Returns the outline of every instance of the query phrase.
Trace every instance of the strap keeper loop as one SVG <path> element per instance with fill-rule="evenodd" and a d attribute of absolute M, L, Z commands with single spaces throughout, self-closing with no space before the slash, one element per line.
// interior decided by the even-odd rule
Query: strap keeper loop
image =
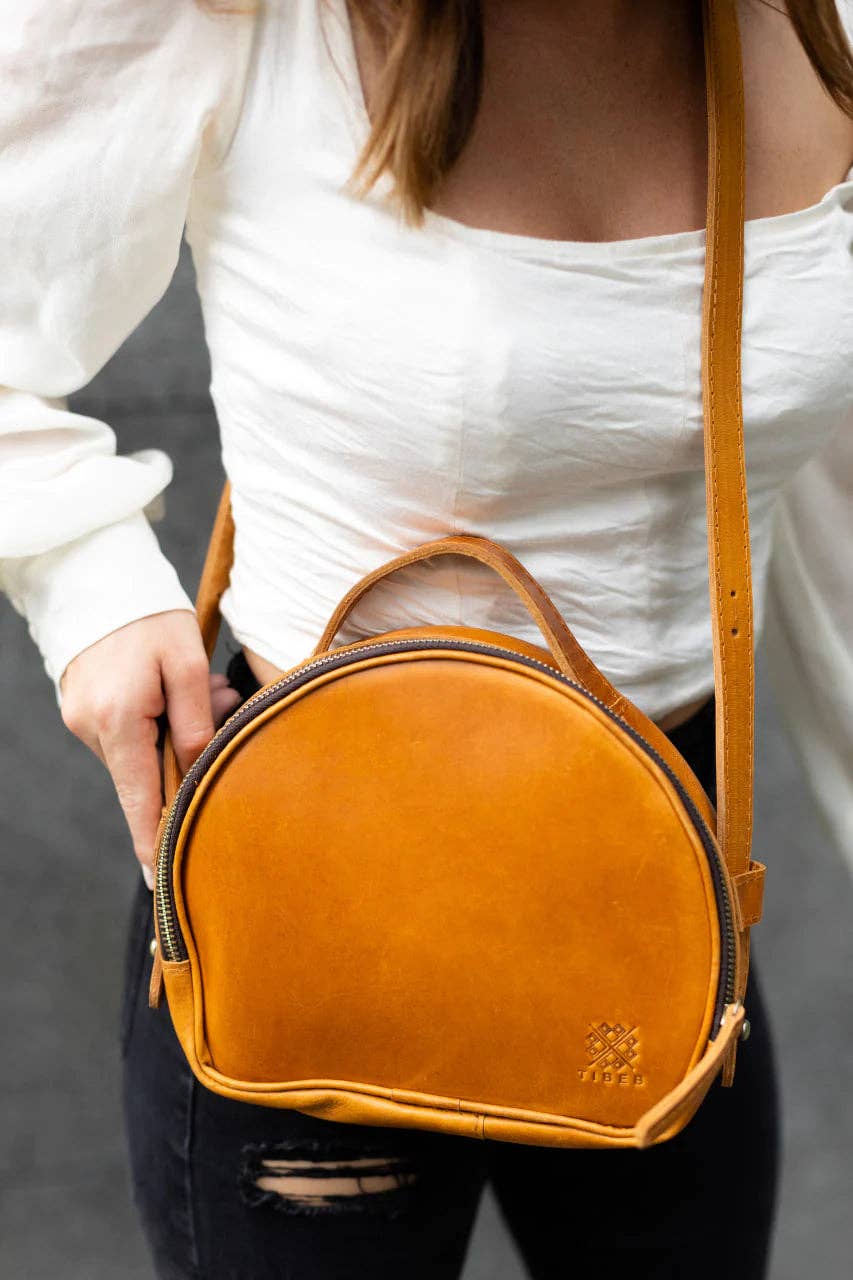
<path fill-rule="evenodd" d="M 764 887 L 766 867 L 760 862 L 751 859 L 747 870 L 733 876 L 740 931 L 758 923 L 762 917 Z"/>

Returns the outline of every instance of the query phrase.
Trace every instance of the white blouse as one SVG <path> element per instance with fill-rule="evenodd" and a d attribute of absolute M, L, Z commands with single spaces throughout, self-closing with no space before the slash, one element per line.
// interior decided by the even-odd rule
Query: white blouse
<path fill-rule="evenodd" d="M 602 243 L 552 241 L 482 230 L 430 213 L 422 230 L 403 226 L 378 192 L 362 202 L 342 190 L 368 128 L 344 0 L 267 0 L 256 16 L 208 14 L 190 0 L 90 0 L 82 7 L 35 0 L 7 11 L 0 26 L 0 492 L 0 582 L 27 622 L 55 686 L 71 657 L 133 618 L 192 605 L 145 517 L 171 478 L 170 458 L 154 448 L 120 456 L 109 425 L 68 411 L 65 397 L 87 384 L 162 295 L 174 271 L 184 224 L 193 254 L 212 364 L 212 390 L 236 520 L 235 567 L 221 607 L 235 637 L 284 669 L 308 655 L 338 599 L 357 578 L 398 552 L 453 530 L 483 533 L 507 545 L 542 583 L 605 675 L 654 719 L 713 688 L 703 471 L 700 342 L 704 230 Z M 765 629 L 778 688 L 827 824 L 853 864 L 853 176 L 805 210 L 747 222 L 742 376 L 757 633 Z M 341 639 L 423 622 L 464 622 L 540 640 L 531 621 L 501 583 L 482 567 L 452 559 L 411 566 L 361 602 Z M 853 0 L 839 1 L 853 31 Z"/>

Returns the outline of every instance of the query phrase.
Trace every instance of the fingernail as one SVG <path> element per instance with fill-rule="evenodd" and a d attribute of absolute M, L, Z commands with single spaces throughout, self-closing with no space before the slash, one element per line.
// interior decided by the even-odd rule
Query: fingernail
<path fill-rule="evenodd" d="M 148 865 L 143 865 L 142 870 L 143 877 L 148 889 L 153 891 L 154 887 L 154 877 L 152 869 Z"/>

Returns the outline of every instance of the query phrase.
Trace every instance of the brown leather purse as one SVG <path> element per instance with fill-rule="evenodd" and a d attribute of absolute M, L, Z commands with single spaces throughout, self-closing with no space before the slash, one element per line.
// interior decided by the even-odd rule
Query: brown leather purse
<path fill-rule="evenodd" d="M 418 1128 L 524 1143 L 568 1147 L 645 1147 L 676 1135 L 695 1113 L 716 1075 L 731 1085 L 738 1039 L 743 1036 L 750 928 L 760 917 L 764 867 L 750 859 L 753 749 L 753 633 L 740 377 L 743 252 L 743 98 L 738 25 L 734 0 L 705 0 L 703 11 L 709 131 L 709 177 L 702 357 L 719 801 L 716 815 L 691 769 L 661 730 L 613 688 L 584 652 L 546 594 L 510 553 L 486 539 L 465 533 L 422 545 L 365 576 L 340 602 L 310 658 L 257 691 L 222 725 L 182 781 L 168 737 L 165 752 L 167 801 L 158 835 L 154 908 L 157 942 L 150 1001 L 159 1004 L 164 984 L 176 1032 L 195 1076 L 211 1090 L 244 1101 L 299 1110 L 331 1120 Z M 353 606 L 379 579 L 414 560 L 442 554 L 467 555 L 491 567 L 515 590 L 542 631 L 546 649 L 497 633 L 461 627 L 411 627 L 334 649 L 334 637 Z M 212 655 L 231 560 L 233 528 L 225 486 L 199 591 L 196 610 L 208 653 Z"/>

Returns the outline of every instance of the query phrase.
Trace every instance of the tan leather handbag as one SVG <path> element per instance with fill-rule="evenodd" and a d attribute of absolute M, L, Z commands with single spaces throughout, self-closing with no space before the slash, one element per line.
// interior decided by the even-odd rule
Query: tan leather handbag
<path fill-rule="evenodd" d="M 182 781 L 166 739 L 167 802 L 158 835 L 154 906 L 157 942 L 150 1001 L 158 1004 L 164 983 L 174 1027 L 192 1070 L 208 1089 L 244 1101 L 299 1110 L 330 1120 L 410 1127 L 524 1143 L 568 1147 L 645 1147 L 676 1135 L 693 1115 L 717 1074 L 732 1083 L 737 1041 L 743 1035 L 750 926 L 760 918 L 764 867 L 750 860 L 753 739 L 753 634 L 740 384 L 744 142 L 739 35 L 734 0 L 705 0 L 704 11 L 710 161 L 703 322 L 703 386 L 719 801 L 716 815 L 694 774 L 663 732 L 615 689 L 592 663 L 542 589 L 508 551 L 484 538 L 460 534 L 423 545 L 368 574 L 342 599 L 311 657 L 255 693 L 223 724 Z M 542 631 L 543 649 L 498 633 L 459 627 L 411 627 L 334 649 L 333 640 L 352 607 L 379 579 L 414 560 L 447 553 L 470 556 L 495 570 L 517 593 Z M 225 486 L 196 605 L 208 653 L 212 655 L 232 553 L 232 522 Z"/>

